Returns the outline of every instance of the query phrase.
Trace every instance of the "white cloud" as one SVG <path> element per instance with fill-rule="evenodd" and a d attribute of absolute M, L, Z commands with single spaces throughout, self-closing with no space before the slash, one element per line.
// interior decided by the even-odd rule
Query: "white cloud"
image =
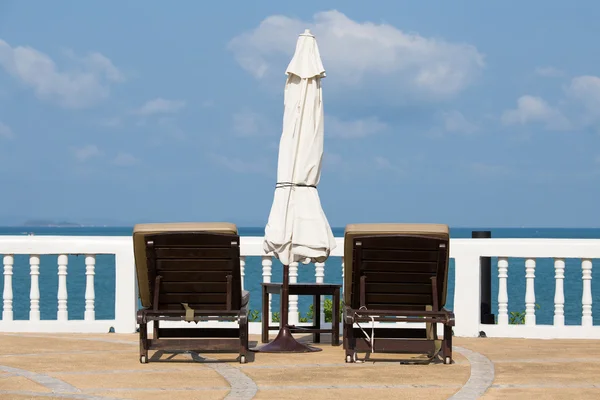
<path fill-rule="evenodd" d="M 101 126 L 112 128 L 114 128 L 118 127 L 122 125 L 122 119 L 119 117 L 109 117 L 105 118 L 101 118 L 98 122 Z"/>
<path fill-rule="evenodd" d="M 20 46 L 12 47 L 6 42 L 0 39 L 0 64 L 9 74 L 18 79 L 27 86 L 33 89 L 37 97 L 42 100 L 54 102 L 66 108 L 85 108 L 94 105 L 108 97 L 110 93 L 110 84 L 124 81 L 124 77 L 108 58 L 99 53 L 91 53 L 84 57 L 77 57 L 70 53 L 70 60 L 74 65 L 60 69 L 48 55 L 33 48 Z"/>
<path fill-rule="evenodd" d="M 441 114 L 443 120 L 444 130 L 447 132 L 472 134 L 478 130 L 478 126 L 466 119 L 466 118 L 460 111 L 452 110 L 454 111 L 444 112 Z"/>
<path fill-rule="evenodd" d="M 184 108 L 186 104 L 185 101 L 177 100 L 169 100 L 161 98 L 157 98 L 152 100 L 147 101 L 145 104 L 134 112 L 138 114 L 147 116 L 156 114 L 175 113 L 179 111 Z"/>
<path fill-rule="evenodd" d="M 511 174 L 512 170 L 507 166 L 502 165 L 485 163 L 481 162 L 474 162 L 468 165 L 473 173 L 484 177 L 505 176 Z"/>
<path fill-rule="evenodd" d="M 81 147 L 72 147 L 71 150 L 75 158 L 80 162 L 84 162 L 95 157 L 102 155 L 102 153 L 96 145 L 88 145 Z"/>
<path fill-rule="evenodd" d="M 401 168 L 393 163 L 387 158 L 382 156 L 376 156 L 373 161 L 374 161 L 375 168 L 381 170 L 386 170 L 391 171 L 398 174 L 405 174 L 405 169 Z"/>
<path fill-rule="evenodd" d="M 243 110 L 233 115 L 233 130 L 236 135 L 241 136 L 255 136 L 270 135 L 282 132 L 275 132 L 274 128 L 270 122 L 265 116 L 249 110 Z"/>
<path fill-rule="evenodd" d="M 571 79 L 570 83 L 563 88 L 564 98 L 557 102 L 556 106 L 549 105 L 547 101 L 539 97 L 528 95 L 521 96 L 518 100 L 516 109 L 505 111 L 502 116 L 502 121 L 508 125 L 534 123 L 544 123 L 547 130 L 579 130 L 589 128 L 595 128 L 600 131 L 600 76 L 578 76 Z"/>
<path fill-rule="evenodd" d="M 543 123 L 547 129 L 554 130 L 562 130 L 569 129 L 570 125 L 569 121 L 560 110 L 549 105 L 545 100 L 540 97 L 528 95 L 523 95 L 517 101 L 517 108 L 505 111 L 501 118 L 502 122 L 507 125 L 512 125 L 534 123 Z"/>
<path fill-rule="evenodd" d="M 139 163 L 139 161 L 136 157 L 129 153 L 119 152 L 113 160 L 112 162 L 114 165 L 121 166 L 131 166 L 135 165 Z"/>
<path fill-rule="evenodd" d="M 571 83 L 565 90 L 568 101 L 578 104 L 581 109 L 581 114 L 578 119 L 578 123 L 584 126 L 596 124 L 600 121 L 600 77 L 592 76 L 580 76 L 572 79 Z"/>
<path fill-rule="evenodd" d="M 353 120 L 347 120 L 345 121 L 333 116 L 327 116 L 324 123 L 325 129 L 325 135 L 331 137 L 336 137 L 350 139 L 365 137 L 378 133 L 387 129 L 388 125 L 386 123 L 382 122 L 376 117 L 371 117 Z"/>
<path fill-rule="evenodd" d="M 230 157 L 218 154 L 210 154 L 209 156 L 213 162 L 232 171 L 237 173 L 250 174 L 268 174 L 271 170 L 267 166 L 263 160 L 255 159 L 251 161 L 247 161 L 234 157 Z"/>
<path fill-rule="evenodd" d="M 551 66 L 547 66 L 545 67 L 539 67 L 535 69 L 535 73 L 540 76 L 545 77 L 561 77 L 565 75 L 565 73 L 561 70 Z"/>
<path fill-rule="evenodd" d="M 9 139 L 10 139 L 14 137 L 14 133 L 12 129 L 7 125 L 0 121 L 0 138 Z"/>
<path fill-rule="evenodd" d="M 428 38 L 415 33 L 405 32 L 391 25 L 353 21 L 337 10 L 316 13 L 312 21 L 304 21 L 280 15 L 274 15 L 266 18 L 255 29 L 241 34 L 231 40 L 228 47 L 233 51 L 236 59 L 240 65 L 258 79 L 270 77 L 280 79 L 294 51 L 298 34 L 308 27 L 316 35 L 322 58 L 328 74 L 327 80 L 347 89 L 351 86 L 369 83 L 397 98 L 411 96 L 433 100 L 447 98 L 457 94 L 474 81 L 484 67 L 484 56 L 472 45 L 448 42 L 437 38 Z"/>

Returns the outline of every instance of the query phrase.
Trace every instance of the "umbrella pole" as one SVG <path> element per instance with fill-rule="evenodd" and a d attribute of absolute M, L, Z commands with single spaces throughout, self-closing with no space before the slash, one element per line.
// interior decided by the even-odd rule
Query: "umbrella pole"
<path fill-rule="evenodd" d="M 283 280 L 280 299 L 281 308 L 280 313 L 280 329 L 276 338 L 271 342 L 260 347 L 249 349 L 254 352 L 277 353 L 291 353 L 314 352 L 320 351 L 323 349 L 303 344 L 299 342 L 292 336 L 288 322 L 289 290 L 289 265 L 283 265 Z M 319 318 L 319 316 L 314 316 L 314 318 Z"/>

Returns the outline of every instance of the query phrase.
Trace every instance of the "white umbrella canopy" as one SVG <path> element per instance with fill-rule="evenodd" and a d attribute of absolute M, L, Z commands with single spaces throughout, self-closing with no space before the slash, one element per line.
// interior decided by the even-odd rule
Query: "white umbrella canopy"
<path fill-rule="evenodd" d="M 282 136 L 280 140 L 276 188 L 273 202 L 265 232 L 263 247 L 267 253 L 272 253 L 285 265 L 295 262 L 307 263 L 312 262 L 322 262 L 328 258 L 330 253 L 336 246 L 335 239 L 321 205 L 317 189 L 320 178 L 324 143 L 324 116 L 321 80 L 325 75 L 316 39 L 307 29 L 298 39 L 294 56 L 286 70 L 287 78 L 284 96 L 284 112 Z"/>
<path fill-rule="evenodd" d="M 331 251 L 336 245 L 330 226 L 322 209 L 317 189 L 320 178 L 324 139 L 323 109 L 321 79 L 325 74 L 315 37 L 308 30 L 299 36 L 294 56 L 286 71 L 288 76 L 285 88 L 283 128 L 280 144 L 276 187 L 272 206 L 265 232 L 263 246 L 266 253 L 271 253 L 283 263 L 283 280 L 281 290 L 281 305 L 280 328 L 278 335 L 273 341 L 259 348 L 250 349 L 261 352 L 312 352 L 322 350 L 300 343 L 293 338 L 288 322 L 289 264 L 293 262 L 321 262 L 328 258 Z"/>

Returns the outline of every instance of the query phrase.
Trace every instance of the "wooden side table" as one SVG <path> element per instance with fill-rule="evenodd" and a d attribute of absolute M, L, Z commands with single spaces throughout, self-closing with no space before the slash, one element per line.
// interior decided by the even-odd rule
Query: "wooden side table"
<path fill-rule="evenodd" d="M 290 332 L 313 333 L 313 343 L 320 343 L 320 333 L 332 333 L 332 346 L 338 346 L 340 342 L 339 337 L 339 329 L 340 319 L 339 312 L 341 284 L 309 283 L 297 283 L 293 284 L 289 284 L 289 295 L 313 295 L 313 308 L 314 314 L 313 325 L 305 327 L 290 326 Z M 262 343 L 267 343 L 269 340 L 268 335 L 270 330 L 278 330 L 280 326 L 274 326 L 270 324 L 268 312 L 268 308 L 269 294 L 281 294 L 282 283 L 262 283 L 262 315 L 261 319 L 262 327 Z M 320 295 L 331 295 L 333 304 L 332 311 L 332 329 L 321 329 L 320 312 Z"/>

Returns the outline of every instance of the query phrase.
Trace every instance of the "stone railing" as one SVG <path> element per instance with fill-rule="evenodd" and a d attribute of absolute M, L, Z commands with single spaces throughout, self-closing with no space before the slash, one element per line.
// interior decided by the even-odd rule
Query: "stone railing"
<path fill-rule="evenodd" d="M 600 258 L 600 240 L 592 239 L 451 239 L 450 256 L 454 261 L 454 292 L 454 297 L 448 301 L 456 315 L 455 336 L 477 337 L 482 330 L 489 337 L 564 338 L 600 338 L 600 326 L 594 326 L 592 316 L 592 259 Z M 130 333 L 136 330 L 135 313 L 138 305 L 131 237 L 33 236 L 0 236 L 0 252 L 3 270 L 2 318 L 0 322 L 0 332 L 108 332 L 112 327 L 116 333 Z M 273 274 L 274 259 L 262 251 L 262 237 L 241 237 L 241 262 L 243 282 L 247 289 L 252 285 L 251 302 L 260 304 L 259 282 L 251 282 L 243 278 L 260 265 L 263 282 L 280 282 L 282 277 Z M 497 309 L 497 321 L 495 325 L 481 324 L 480 319 L 480 257 L 497 257 L 498 280 Z M 114 300 L 114 319 L 96 319 L 96 260 L 99 255 L 114 255 Z M 575 325 L 565 325 L 565 260 L 580 259 L 581 285 L 581 322 Z M 536 301 L 535 286 L 537 259 L 554 259 L 553 268 L 537 268 L 538 275 L 554 274 L 554 304 L 541 304 L 543 308 L 554 307 L 553 324 L 541 325 L 536 323 Z M 41 319 L 40 280 L 53 279 L 58 278 L 52 315 L 55 319 Z M 73 275 L 69 268 L 69 256 L 82 255 L 83 266 L 76 268 L 85 287 L 82 298 L 69 299 L 67 285 Z M 28 318 L 14 319 L 15 291 L 29 291 Z M 518 275 L 525 280 L 524 291 L 519 298 L 509 300 L 508 274 L 514 276 Z M 327 262 L 341 264 L 342 268 L 336 282 L 343 282 L 343 238 L 336 238 L 338 245 Z M 522 324 L 510 324 L 509 302 L 521 304 L 524 311 Z M 82 319 L 69 319 L 68 301 L 81 304 L 83 311 Z M 290 323 L 298 323 L 298 296 L 290 296 Z M 314 270 L 314 282 L 324 282 L 326 263 L 315 263 Z M 17 269 L 28 269 L 29 283 L 13 281 L 13 276 Z M 292 265 L 290 269 L 290 283 L 298 281 L 298 269 L 312 267 Z M 253 322 L 250 329 L 254 334 L 260 331 L 259 323 Z M 41 256 L 51 259 L 51 265 L 40 263 Z M 523 269 L 515 259 L 525 259 Z M 323 310 L 319 316 L 324 323 Z M 20 264 L 14 261 L 21 256 Z M 270 306 L 269 319 L 273 315 Z"/>

